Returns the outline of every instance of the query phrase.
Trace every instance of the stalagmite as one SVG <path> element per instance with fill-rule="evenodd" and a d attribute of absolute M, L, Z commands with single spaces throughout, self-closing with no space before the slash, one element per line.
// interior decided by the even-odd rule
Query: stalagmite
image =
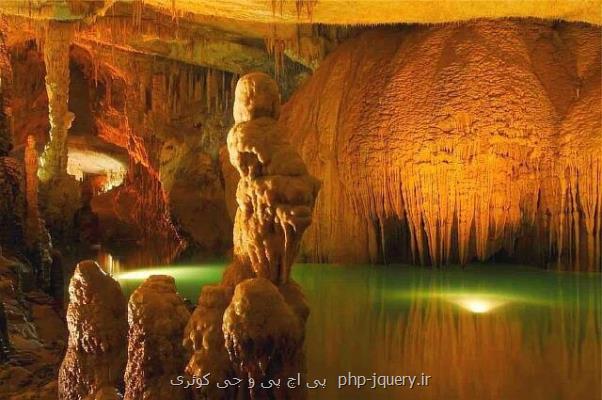
<path fill-rule="evenodd" d="M 240 175 L 236 192 L 237 204 L 233 236 L 234 246 L 233 261 L 225 271 L 221 286 L 204 287 L 199 299 L 199 306 L 189 322 L 184 340 L 185 345 L 194 352 L 186 371 L 197 376 L 210 371 L 219 378 L 236 376 L 244 383 L 236 394 L 237 398 L 268 399 L 305 398 L 305 390 L 263 389 L 248 383 L 301 375 L 305 372 L 305 360 L 303 348 L 305 324 L 310 311 L 299 286 L 289 278 L 304 230 L 311 224 L 313 208 L 320 186 L 319 180 L 308 174 L 303 162 L 287 140 L 287 131 L 278 129 L 277 120 L 280 108 L 280 97 L 277 85 L 269 76 L 261 73 L 253 73 L 241 77 L 237 83 L 233 110 L 235 123 L 228 136 L 227 155 L 223 149 L 220 156 L 222 163 L 226 163 L 228 157 L 233 166 L 231 173 Z M 195 393 L 196 398 L 231 398 L 231 393 L 218 390 L 213 386 Z"/>
<path fill-rule="evenodd" d="M 186 394 L 183 386 L 174 385 L 170 382 L 183 372 L 186 364 L 184 347 L 181 340 L 183 336 L 185 327 L 190 315 L 183 300 L 176 291 L 175 282 L 172 277 L 155 275 L 150 277 L 138 287 L 130 297 L 128 308 L 129 331 L 128 340 L 128 359 L 125 376 L 125 400 L 138 400 L 142 399 L 155 400 L 171 399 L 176 400 L 186 399 Z"/>
<path fill-rule="evenodd" d="M 24 158 L 25 164 L 26 186 L 27 213 L 26 228 L 26 238 L 28 246 L 32 246 L 35 241 L 38 240 L 40 233 L 40 218 L 38 206 L 38 180 L 37 176 L 38 166 L 38 153 L 36 147 L 36 142 L 34 137 L 30 135 L 27 139 Z"/>
<path fill-rule="evenodd" d="M 98 264 L 92 261 L 83 261 L 78 264 L 69 286 L 70 301 L 67 312 L 67 320 L 69 335 L 67 351 L 59 371 L 59 400 L 104 399 L 118 399 L 116 391 L 122 388 L 126 357 L 127 326 L 126 313 L 126 302 L 118 283 L 102 271 Z"/>
<path fill-rule="evenodd" d="M 284 380 L 304 371 L 302 351 L 304 335 L 304 322 L 296 314 L 275 285 L 267 279 L 260 277 L 246 280 L 237 285 L 231 302 L 224 314 L 223 327 L 226 348 L 240 376 L 260 383 L 267 378 Z M 258 385 L 250 389 L 251 398 L 298 398 L 295 396 L 287 397 L 285 387 L 275 390 L 271 397 Z"/>
<path fill-rule="evenodd" d="M 196 400 L 205 399 L 226 400 L 233 397 L 233 391 L 220 390 L 216 384 L 234 376 L 234 369 L 231 363 L 225 346 L 224 335 L 222 331 L 222 321 L 224 313 L 232 297 L 232 291 L 229 287 L 220 285 L 210 285 L 202 288 L 199 298 L 198 305 L 192 315 L 185 330 L 184 345 L 192 355 L 185 372 L 191 376 L 202 377 L 210 374 L 209 386 L 195 391 L 194 395 Z"/>
<path fill-rule="evenodd" d="M 288 283 L 290 270 L 297 254 L 303 233 L 311 223 L 311 216 L 320 185 L 318 181 L 307 173 L 304 163 L 289 143 L 285 133 L 277 128 L 276 120 L 280 111 L 280 99 L 276 83 L 265 74 L 254 73 L 242 77 L 237 84 L 234 111 L 235 126 L 231 130 L 227 138 L 230 160 L 241 176 L 236 193 L 238 208 L 235 220 L 235 252 L 243 252 L 234 256 L 242 260 L 249 260 L 256 276 L 265 278 L 278 285 Z"/>

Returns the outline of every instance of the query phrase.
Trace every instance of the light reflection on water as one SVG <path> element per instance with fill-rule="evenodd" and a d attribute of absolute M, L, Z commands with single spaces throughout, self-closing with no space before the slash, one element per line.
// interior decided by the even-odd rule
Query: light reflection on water
<path fill-rule="evenodd" d="M 530 268 L 502 266 L 472 266 L 464 270 L 454 269 L 435 271 L 404 266 L 388 267 L 316 265 L 299 265 L 294 268 L 294 277 L 303 286 L 311 307 L 306 339 L 309 378 L 328 378 L 328 389 L 309 392 L 309 399 L 530 399 L 595 399 L 600 392 L 601 360 L 600 317 L 600 275 L 544 272 Z M 126 292 L 131 293 L 144 278 L 151 274 L 168 274 L 174 276 L 180 292 L 194 302 L 202 285 L 220 281 L 224 264 L 169 266 L 122 271 L 116 274 Z M 418 375 L 424 373 L 432 376 L 429 387 L 382 389 L 336 389 L 337 377 L 348 372 L 357 375 Z"/>

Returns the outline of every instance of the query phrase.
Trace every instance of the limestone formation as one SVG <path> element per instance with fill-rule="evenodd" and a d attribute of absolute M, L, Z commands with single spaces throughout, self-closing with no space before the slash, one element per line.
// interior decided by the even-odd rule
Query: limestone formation
<path fill-rule="evenodd" d="M 74 24 L 67 22 L 49 22 L 45 43 L 44 58 L 46 69 L 46 87 L 49 105 L 50 133 L 50 140 L 45 149 L 42 158 L 39 174 L 41 181 L 46 182 L 55 177 L 66 174 L 67 166 L 67 135 L 74 118 L 74 114 L 68 110 L 70 74 L 69 69 L 69 51 L 74 29 Z"/>
<path fill-rule="evenodd" d="M 227 143 L 231 163 L 238 171 L 241 178 L 238 184 L 236 195 L 238 207 L 234 229 L 234 250 L 236 258 L 249 261 L 256 276 L 265 278 L 278 285 L 288 282 L 291 268 L 297 254 L 304 231 L 311 223 L 312 212 L 320 186 L 319 182 L 308 173 L 302 160 L 288 141 L 286 132 L 278 128 L 276 120 L 280 110 L 280 97 L 276 83 L 265 74 L 254 73 L 242 77 L 237 84 L 234 111 L 235 124 L 228 135 Z"/>
<path fill-rule="evenodd" d="M 227 350 L 240 376 L 258 383 L 270 379 L 280 379 L 285 380 L 299 372 L 304 372 L 301 364 L 304 333 L 304 323 L 287 303 L 277 287 L 267 279 L 260 277 L 246 280 L 237 285 L 231 302 L 223 316 L 223 332 Z M 270 398 L 268 390 L 262 390 L 259 384 L 250 389 L 251 398 Z M 272 394 L 273 398 L 285 398 L 286 388 L 282 387 Z M 288 377 L 285 372 L 291 373 Z"/>
<path fill-rule="evenodd" d="M 98 264 L 92 261 L 83 261 L 78 264 L 69 286 L 70 300 L 67 311 L 67 320 L 69 335 L 67 351 L 59 372 L 59 400 L 106 399 L 106 394 L 122 389 L 126 359 L 127 323 L 126 316 L 126 302 L 118 283 L 102 271 Z"/>
<path fill-rule="evenodd" d="M 38 164 L 38 153 L 36 147 L 35 137 L 30 135 L 27 139 L 27 143 L 24 156 L 25 168 L 27 209 L 26 230 L 26 238 L 27 244 L 30 248 L 38 239 L 40 234 L 40 218 L 38 204 L 38 180 L 37 176 Z"/>
<path fill-rule="evenodd" d="M 558 25 L 528 21 L 478 21 L 456 25 L 420 27 L 407 32 L 386 28 L 371 30 L 343 44 L 321 64 L 317 71 L 283 108 L 280 124 L 287 129 L 311 172 L 325 181 L 317 209 L 317 221 L 308 232 L 304 254 L 315 260 L 337 262 L 402 261 L 437 265 L 488 259 L 497 254 L 524 262 L 578 269 L 600 269 L 599 240 L 602 223 L 599 198 L 600 108 L 594 92 L 600 87 L 600 64 L 600 31 L 599 27 Z M 577 148 L 587 157 L 575 157 Z"/>
<path fill-rule="evenodd" d="M 56 295 L 63 292 L 62 287 L 59 291 L 51 289 L 53 269 L 62 268 L 60 262 L 53 260 L 51 253 L 53 252 L 51 240 L 44 221 L 41 217 L 39 210 L 38 191 L 38 154 L 34 136 L 30 135 L 27 139 L 27 144 L 24 153 L 25 177 L 25 195 L 26 201 L 25 234 L 25 242 L 28 254 L 35 267 L 36 278 L 41 287 L 51 290 Z"/>
<path fill-rule="evenodd" d="M 216 384 L 234 376 L 234 367 L 230 361 L 224 340 L 224 334 L 222 330 L 222 322 L 224 313 L 232 297 L 232 292 L 229 287 L 220 285 L 210 285 L 202 288 L 198 303 L 185 329 L 184 345 L 192 356 L 186 368 L 186 373 L 192 376 L 203 377 L 210 373 L 209 386 L 205 388 L 194 391 L 195 399 L 222 399 L 226 400 L 233 397 L 233 391 L 220 390 Z"/>
<path fill-rule="evenodd" d="M 305 323 L 310 312 L 299 286 L 290 279 L 290 273 L 303 233 L 311 222 L 311 216 L 320 185 L 318 181 L 308 174 L 303 162 L 286 139 L 287 133 L 278 129 L 276 119 L 279 115 L 280 99 L 278 87 L 272 79 L 262 73 L 252 73 L 241 78 L 237 84 L 233 110 L 235 123 L 228 136 L 228 157 L 236 173 L 240 176 L 236 193 L 238 207 L 235 215 L 233 260 L 226 270 L 221 285 L 203 288 L 198 305 L 187 327 L 184 343 L 193 354 L 186 372 L 198 377 L 211 373 L 210 386 L 194 392 L 196 398 L 286 398 L 304 398 L 304 390 L 290 391 L 285 388 L 269 390 L 260 389 L 260 383 L 270 379 L 286 378 L 305 371 L 303 346 Z M 215 383 L 237 376 L 243 383 L 238 387 L 229 391 L 219 389 Z M 227 161 L 222 153 L 222 163 Z"/>
<path fill-rule="evenodd" d="M 128 359 L 125 376 L 125 400 L 161 400 L 165 399 L 182 400 L 186 398 L 186 393 L 183 386 L 170 384 L 182 375 L 186 364 L 185 350 L 181 343 L 185 327 L 190 315 L 185 303 L 176 290 L 174 278 L 167 276 L 155 275 L 150 277 L 139 286 L 131 295 L 128 306 L 129 335 L 128 344 Z"/>

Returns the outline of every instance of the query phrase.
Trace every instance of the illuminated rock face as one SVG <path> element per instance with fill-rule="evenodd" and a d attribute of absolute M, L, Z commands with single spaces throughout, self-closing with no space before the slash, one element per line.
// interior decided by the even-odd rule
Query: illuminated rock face
<path fill-rule="evenodd" d="M 122 387 L 126 358 L 127 325 L 126 314 L 126 301 L 117 282 L 103 272 L 94 261 L 83 261 L 77 266 L 69 286 L 70 302 L 67 311 L 67 320 L 69 335 L 67 351 L 59 371 L 59 400 L 72 400 L 106 398 L 118 398 L 116 397 L 104 397 Z"/>
<path fill-rule="evenodd" d="M 184 350 L 181 340 L 183 336 L 185 327 L 190 315 L 183 300 L 176 291 L 174 278 L 167 276 L 151 276 L 139 287 L 131 295 L 128 306 L 129 333 L 128 338 L 128 359 L 125 377 L 125 391 L 124 400 L 137 400 L 144 399 L 153 400 L 170 399 L 177 400 L 186 398 L 183 386 L 172 385 L 170 381 L 183 372 L 186 363 Z"/>
<path fill-rule="evenodd" d="M 499 252 L 533 263 L 553 263 L 558 261 L 566 267 L 600 269 L 600 230 L 602 219 L 600 193 L 600 29 L 593 27 L 509 21 L 481 21 L 452 26 L 418 27 L 405 31 L 382 29 L 370 31 L 341 45 L 284 107 L 280 123 L 288 131 L 311 172 L 325 181 L 317 207 L 317 222 L 308 232 L 304 253 L 316 260 L 361 262 L 386 260 L 389 253 L 409 253 L 413 262 L 436 265 L 488 258 Z"/>

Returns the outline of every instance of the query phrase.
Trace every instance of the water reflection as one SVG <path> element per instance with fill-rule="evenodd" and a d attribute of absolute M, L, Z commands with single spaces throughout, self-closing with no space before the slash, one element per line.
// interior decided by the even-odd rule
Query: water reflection
<path fill-rule="evenodd" d="M 438 271 L 354 269 L 350 267 L 347 271 L 336 268 L 331 270 L 299 271 L 303 276 L 300 280 L 310 295 L 312 314 L 308 326 L 308 366 L 310 376 L 326 376 L 335 384 L 338 375 L 350 371 L 356 375 L 432 375 L 429 386 L 409 388 L 365 389 L 337 388 L 331 385 L 324 391 L 314 393 L 314 399 L 342 399 L 355 398 L 388 399 L 589 399 L 600 389 L 600 276 L 568 274 L 550 274 L 538 271 L 510 269 L 505 273 L 498 271 L 491 274 L 478 270 L 442 272 Z"/>
<path fill-rule="evenodd" d="M 477 266 L 462 270 L 433 271 L 404 267 L 391 268 L 319 265 L 298 265 L 293 270 L 294 278 L 303 286 L 312 310 L 308 323 L 306 340 L 308 379 L 327 378 L 328 387 L 309 391 L 309 399 L 530 399 L 591 399 L 600 391 L 601 362 L 600 301 L 601 285 L 599 274 L 552 273 L 526 268 Z M 124 271 L 117 275 L 126 291 L 132 291 L 149 273 L 167 273 L 175 276 L 179 290 L 195 304 L 201 285 L 220 281 L 223 264 L 150 268 L 134 272 Z M 337 387 L 338 376 L 350 373 L 354 375 L 431 375 L 429 385 L 380 389 Z"/>

